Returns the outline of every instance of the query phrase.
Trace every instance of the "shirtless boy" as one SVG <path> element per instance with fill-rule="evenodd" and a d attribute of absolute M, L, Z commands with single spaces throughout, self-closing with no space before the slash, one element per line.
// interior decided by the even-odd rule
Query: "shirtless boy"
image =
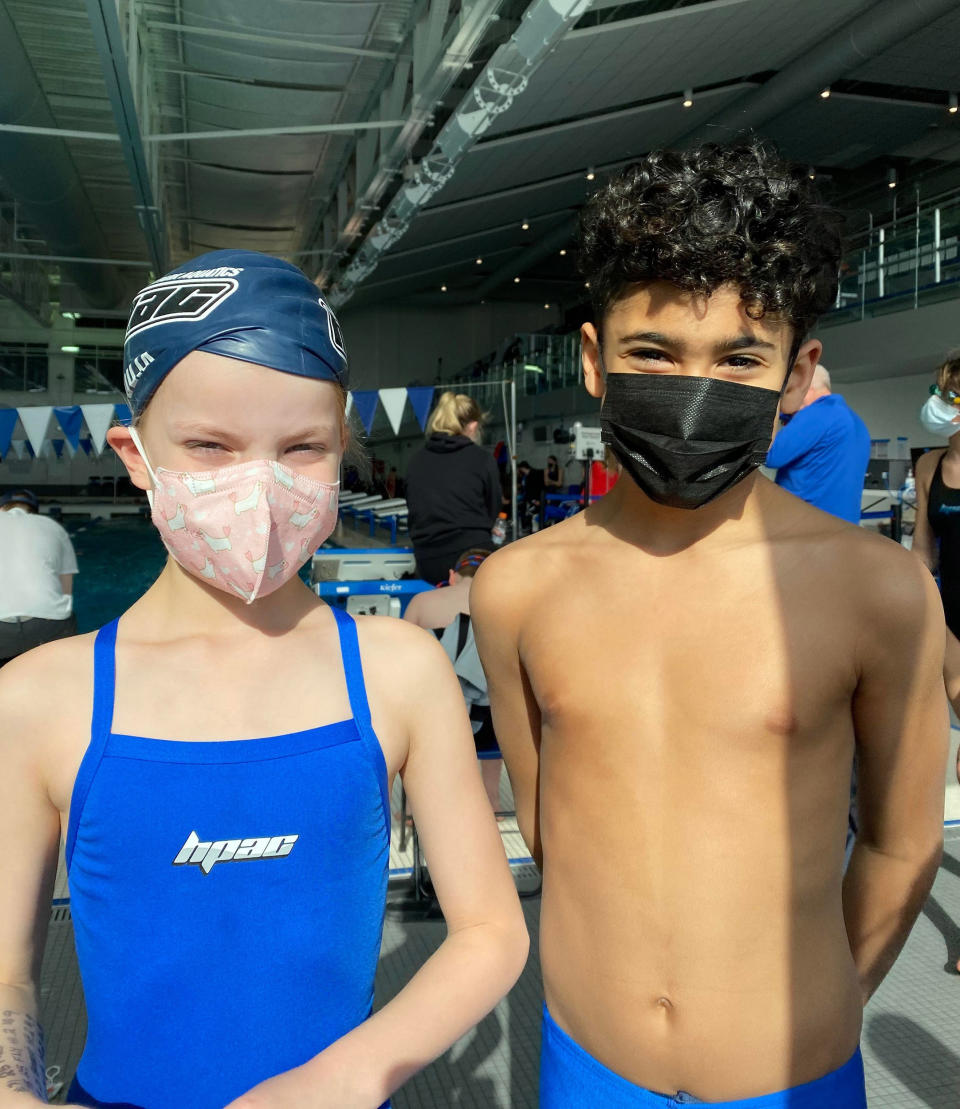
<path fill-rule="evenodd" d="M 812 508 L 758 475 L 780 406 L 793 412 L 805 394 L 822 348 L 807 332 L 834 299 L 840 247 L 835 222 L 805 179 L 757 145 L 652 155 L 597 193 L 585 213 L 580 261 L 595 300 L 595 322 L 582 326 L 584 384 L 602 406 L 604 436 L 624 468 L 616 488 L 587 512 L 502 550 L 478 574 L 471 603 L 498 736 L 513 784 L 521 830 L 544 872 L 541 950 L 546 999 L 541 1074 L 541 1109 L 611 1109 L 705 1101 L 763 1109 L 861 1109 L 866 1105 L 859 1042 L 863 1006 L 891 967 L 922 905 L 940 858 L 947 717 L 941 674 L 945 632 L 936 586 L 915 557 L 898 546 Z M 859 759 L 862 828 L 845 879 L 842 874 L 851 761 Z"/>

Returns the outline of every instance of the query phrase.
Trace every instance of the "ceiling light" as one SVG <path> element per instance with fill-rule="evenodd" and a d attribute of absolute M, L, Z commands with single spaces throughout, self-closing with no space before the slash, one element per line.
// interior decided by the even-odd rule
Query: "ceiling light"
<path fill-rule="evenodd" d="M 550 308 L 550 304 L 549 303 L 545 303 L 544 306 L 545 309 L 549 309 Z"/>
<path fill-rule="evenodd" d="M 958 94 L 954 92 L 949 94 L 948 99 L 948 112 L 955 115 L 958 111 Z"/>
<path fill-rule="evenodd" d="M 593 181 L 595 178 L 595 171 L 593 167 L 589 167 L 585 177 L 589 181 Z"/>
<path fill-rule="evenodd" d="M 518 276 L 513 278 L 514 283 L 518 283 L 520 282 L 520 278 Z"/>
<path fill-rule="evenodd" d="M 527 219 L 524 219 L 521 225 L 521 230 L 526 231 L 530 229 L 530 225 Z"/>
<path fill-rule="evenodd" d="M 69 353 L 74 354 L 79 353 L 80 347 L 76 345 L 65 345 L 60 348 L 63 353 Z"/>
<path fill-rule="evenodd" d="M 476 265 L 481 265 L 483 261 L 484 260 L 480 257 L 479 256 L 476 260 Z"/>
<path fill-rule="evenodd" d="M 447 291 L 447 287 L 445 284 L 441 286 L 441 290 L 442 292 L 446 292 Z"/>
<path fill-rule="evenodd" d="M 561 256 L 565 256 L 567 252 L 566 249 L 561 249 L 559 253 L 560 253 Z"/>
<path fill-rule="evenodd" d="M 821 90 L 820 94 L 819 94 L 822 99 L 828 99 L 831 94 L 831 90 L 829 85 Z"/>
<path fill-rule="evenodd" d="M 897 173 L 895 167 L 890 167 L 887 172 L 887 184 L 889 189 L 895 189 L 897 185 Z"/>
<path fill-rule="evenodd" d="M 808 176 L 810 180 L 814 180 L 816 178 L 816 174 L 815 167 L 811 165 L 808 168 Z"/>
<path fill-rule="evenodd" d="M 584 284 L 586 288 L 590 288 L 590 282 L 588 281 L 587 280 Z"/>
<path fill-rule="evenodd" d="M 693 92 L 691 88 L 684 89 L 683 98 L 683 108 L 689 108 L 693 106 Z"/>

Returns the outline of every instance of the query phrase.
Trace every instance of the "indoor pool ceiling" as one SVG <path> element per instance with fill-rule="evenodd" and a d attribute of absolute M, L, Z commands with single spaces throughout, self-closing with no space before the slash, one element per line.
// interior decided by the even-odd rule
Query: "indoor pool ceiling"
<path fill-rule="evenodd" d="M 419 303 L 470 303 L 482 298 L 576 302 L 584 292 L 575 267 L 575 220 L 587 196 L 611 171 L 653 148 L 734 136 L 745 124 L 820 177 L 829 195 L 851 213 L 851 225 L 899 206 L 960 187 L 960 114 L 949 113 L 950 96 L 960 91 L 960 6 L 953 0 L 651 0 L 271 0 L 0 0 L 0 206 L 16 230 L 13 253 L 35 254 L 72 307 L 118 312 L 130 291 L 150 274 L 208 250 L 239 245 L 283 255 L 305 268 L 339 305 L 412 298 Z M 891 167 L 897 174 L 897 190 L 886 188 Z"/>

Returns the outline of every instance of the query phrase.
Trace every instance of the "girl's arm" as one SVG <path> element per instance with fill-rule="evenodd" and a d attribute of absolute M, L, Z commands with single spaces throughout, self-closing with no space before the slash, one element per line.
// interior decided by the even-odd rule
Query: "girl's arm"
<path fill-rule="evenodd" d="M 916 501 L 914 535 L 912 548 L 931 572 L 935 572 L 937 567 L 937 551 L 936 540 L 929 522 L 927 513 L 929 501 L 929 493 L 937 463 L 942 455 L 943 451 L 930 451 L 919 458 L 916 467 Z"/>
<path fill-rule="evenodd" d="M 57 864 L 59 837 L 59 814 L 47 794 L 40 751 L 43 733 L 37 717 L 38 691 L 49 688 L 49 673 L 39 682 L 34 658 L 11 661 L 0 675 L 0 843 L 4 844 L 0 857 L 0 1087 L 0 1109 L 25 1109 L 47 1101 L 42 1030 L 39 1025 L 36 991 Z"/>
<path fill-rule="evenodd" d="M 446 939 L 398 995 L 372 1017 L 304 1065 L 259 1085 L 228 1108 L 240 1109 L 374 1109 L 411 1076 L 438 1057 L 482 1019 L 514 985 L 526 961 L 529 937 L 496 824 L 483 788 L 470 727 L 458 681 L 443 650 L 433 636 L 400 621 L 364 620 L 361 624 L 361 646 L 366 674 L 396 674 L 391 711 L 401 715 L 409 750 L 401 773 L 448 930 Z M 382 740 L 390 725 L 378 721 L 374 703 L 374 726 Z M 396 660 L 402 659 L 402 679 Z"/>

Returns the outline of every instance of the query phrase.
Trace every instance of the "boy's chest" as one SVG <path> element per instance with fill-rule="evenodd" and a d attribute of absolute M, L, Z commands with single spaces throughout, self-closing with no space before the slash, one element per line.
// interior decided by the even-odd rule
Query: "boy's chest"
<path fill-rule="evenodd" d="M 747 734 L 791 734 L 818 726 L 841 706 L 846 713 L 856 682 L 856 630 L 849 615 L 850 607 L 840 595 L 818 593 L 777 580 L 776 574 L 744 566 L 744 572 L 652 573 L 626 578 L 611 567 L 609 572 L 570 590 L 567 604 L 543 608 L 522 639 L 522 657 L 546 728 L 575 731 L 587 727 L 616 727 L 629 718 L 646 729 L 702 728 Z"/>

